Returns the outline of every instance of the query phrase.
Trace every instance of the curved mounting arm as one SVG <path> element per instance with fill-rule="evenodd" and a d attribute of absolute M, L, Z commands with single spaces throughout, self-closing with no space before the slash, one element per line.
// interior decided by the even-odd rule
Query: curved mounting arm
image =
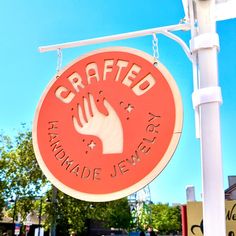
<path fill-rule="evenodd" d="M 163 31 L 160 33 L 175 41 L 181 46 L 187 56 L 192 63 L 193 60 L 192 55 L 189 48 L 183 40 L 179 37 L 172 33 L 168 31 Z"/>

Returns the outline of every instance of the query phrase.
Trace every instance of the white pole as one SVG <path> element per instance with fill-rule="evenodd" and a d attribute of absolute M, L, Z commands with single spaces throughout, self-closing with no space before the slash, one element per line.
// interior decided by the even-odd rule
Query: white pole
<path fill-rule="evenodd" d="M 220 120 L 219 102 L 213 102 L 205 103 L 200 105 L 200 126 L 202 169 L 203 204 L 204 236 L 222 236 L 226 235 L 225 220 L 225 208 L 223 184 L 222 159 L 221 155 Z M 198 58 L 200 74 L 200 89 L 218 86 L 218 75 L 217 52 L 217 47 L 208 47 L 210 48 L 205 48 L 198 51 Z M 196 0 L 196 7 L 198 26 L 198 36 L 207 33 L 216 33 L 215 10 L 215 0 Z"/>

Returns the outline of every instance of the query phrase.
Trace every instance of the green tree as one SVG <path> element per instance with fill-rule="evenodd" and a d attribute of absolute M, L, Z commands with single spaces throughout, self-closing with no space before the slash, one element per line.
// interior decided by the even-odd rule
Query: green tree
<path fill-rule="evenodd" d="M 0 195 L 1 193 L 0 198 L 0 221 L 2 219 L 3 215 L 3 209 L 5 205 L 4 199 L 2 194 L 1 194 L 3 191 L 5 187 L 5 182 L 1 180 L 0 181 Z M 1 169 L 1 165 L 0 167 Z"/>
<path fill-rule="evenodd" d="M 38 211 L 39 210 L 38 205 L 39 200 L 36 200 L 35 197 L 41 195 L 42 189 L 44 187 L 48 184 L 48 182 L 39 167 L 35 157 L 32 142 L 32 137 L 31 132 L 23 128 L 23 131 L 17 133 L 16 137 L 13 139 L 6 135 L 0 134 L 0 175 L 1 179 L 0 186 L 1 195 L 5 202 L 8 202 L 10 200 L 14 200 L 12 208 L 8 212 L 12 218 L 14 210 L 16 210 L 15 217 L 19 211 L 21 215 L 23 221 L 27 214 L 35 209 Z"/>
<path fill-rule="evenodd" d="M 174 207 L 172 207 L 167 204 L 163 204 L 159 203 L 160 204 L 152 204 L 151 207 L 152 223 L 152 227 L 158 230 L 159 232 L 164 233 L 169 233 L 177 231 L 181 231 L 181 214 L 180 207 L 176 206 Z"/>
<path fill-rule="evenodd" d="M 3 209 L 5 205 L 5 200 L 6 200 L 4 196 L 5 190 L 7 187 L 7 182 L 5 178 L 5 175 L 3 170 L 5 170 L 6 162 L 2 160 L 1 155 L 2 157 L 2 153 L 10 147 L 10 142 L 9 138 L 5 136 L 1 133 L 0 136 L 0 219 L 2 219 L 3 215 Z"/>
<path fill-rule="evenodd" d="M 66 227 L 72 231 L 81 232 L 85 231 L 85 223 L 87 216 L 88 218 L 89 210 L 89 203 L 81 201 L 77 199 L 71 197 L 59 191 L 58 190 L 57 203 L 56 201 L 57 206 L 57 210 L 56 214 L 57 218 L 57 222 L 63 223 Z"/>
<path fill-rule="evenodd" d="M 52 203 L 47 205 L 47 212 L 49 212 L 51 216 L 56 215 L 57 217 L 57 232 L 61 235 L 66 235 L 66 232 L 70 231 L 70 232 L 74 231 L 81 235 L 88 230 L 90 221 L 98 221 L 108 228 L 112 227 L 120 229 L 129 229 L 131 217 L 130 211 L 127 198 L 109 202 L 88 202 L 79 200 L 69 196 L 58 190 L 58 192 L 55 205 Z M 50 224 L 51 219 L 48 218 L 48 224 Z"/>
<path fill-rule="evenodd" d="M 48 182 L 40 169 L 36 160 L 33 148 L 32 141 L 32 135 L 30 131 L 23 132 L 19 132 L 13 141 L 9 137 L 5 136 L 0 140 L 1 144 L 0 154 L 1 156 L 0 161 L 1 165 L 0 176 L 7 184 L 4 188 L 3 194 L 5 198 L 18 197 L 30 196 L 40 195 L 42 189 Z"/>
<path fill-rule="evenodd" d="M 129 205 L 128 203 L 128 199 L 127 198 L 123 198 L 118 200 L 109 202 L 106 204 L 106 208 L 104 216 L 103 221 L 105 221 L 107 226 L 110 227 L 118 228 L 123 229 L 129 229 L 131 220 L 132 218 Z"/>

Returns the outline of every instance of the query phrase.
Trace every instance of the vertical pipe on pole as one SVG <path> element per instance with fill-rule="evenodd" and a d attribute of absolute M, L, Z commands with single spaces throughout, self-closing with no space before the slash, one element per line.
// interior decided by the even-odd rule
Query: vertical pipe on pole
<path fill-rule="evenodd" d="M 192 53 L 192 62 L 193 80 L 193 87 L 194 93 L 199 87 L 199 74 L 198 61 L 198 57 L 197 53 Z M 191 28 L 191 37 L 194 38 L 197 34 L 197 28 L 195 25 L 195 18 L 196 20 L 195 11 L 195 2 L 192 0 L 188 0 L 189 13 L 189 17 Z M 196 138 L 200 139 L 200 131 L 199 114 L 199 110 L 198 108 L 194 108 L 195 110 L 195 132 Z"/>
<path fill-rule="evenodd" d="M 200 105 L 200 126 L 202 169 L 203 206 L 204 232 L 204 236 L 222 236 L 226 235 L 225 220 L 225 205 L 224 201 L 223 178 L 221 150 L 220 125 L 220 119 L 219 102 L 211 102 Z M 218 86 L 218 75 L 217 52 L 217 47 L 212 47 L 210 48 L 205 48 L 198 51 L 198 58 L 200 75 L 200 79 L 199 83 L 200 89 L 214 86 Z M 216 33 L 215 11 L 215 0 L 196 0 L 196 7 L 198 26 L 198 34 L 211 33 Z"/>

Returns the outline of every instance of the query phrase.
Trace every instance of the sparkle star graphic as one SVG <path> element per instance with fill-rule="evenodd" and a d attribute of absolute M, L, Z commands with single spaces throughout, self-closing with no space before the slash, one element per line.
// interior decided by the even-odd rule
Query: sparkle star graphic
<path fill-rule="evenodd" d="M 96 147 L 96 143 L 92 141 L 88 144 L 88 146 L 91 150 L 95 148 Z"/>
<path fill-rule="evenodd" d="M 127 104 L 129 105 L 125 108 L 127 112 L 131 113 L 131 112 L 134 108 L 131 104 Z"/>

